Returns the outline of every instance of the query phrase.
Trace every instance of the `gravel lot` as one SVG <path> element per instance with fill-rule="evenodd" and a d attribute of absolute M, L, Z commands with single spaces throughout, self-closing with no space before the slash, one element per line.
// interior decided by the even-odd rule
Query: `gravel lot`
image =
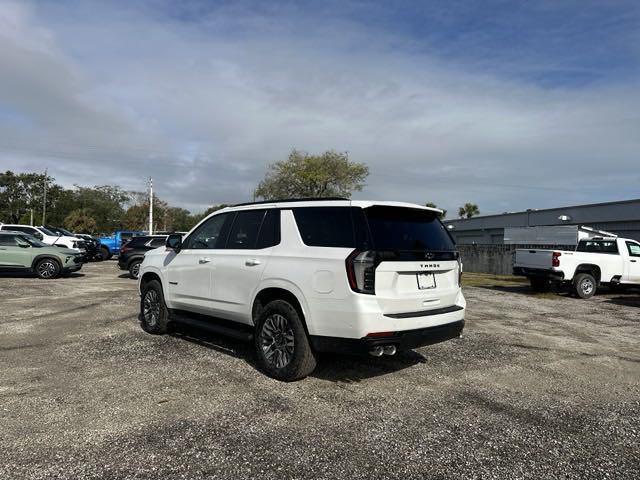
<path fill-rule="evenodd" d="M 79 276 L 51 281 L 13 277 L 0 277 L 0 478 L 341 478 L 640 478 L 640 293 L 602 294 L 586 302 L 557 294 L 533 295 L 524 284 L 467 275 L 468 322 L 463 338 L 391 358 L 324 357 L 313 377 L 291 384 L 275 382 L 256 370 L 250 346 L 185 329 L 163 337 L 148 336 L 138 327 L 136 285 L 111 262 L 86 265 Z"/>

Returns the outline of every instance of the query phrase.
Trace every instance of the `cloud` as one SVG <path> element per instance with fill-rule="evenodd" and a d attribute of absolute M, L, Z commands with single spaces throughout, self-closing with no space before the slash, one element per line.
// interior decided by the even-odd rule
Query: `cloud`
<path fill-rule="evenodd" d="M 540 79 L 559 58 L 551 51 L 541 66 L 541 55 L 519 47 L 520 59 L 505 54 L 494 57 L 472 43 L 479 29 L 463 32 L 450 45 L 451 59 L 447 59 L 443 31 L 434 37 L 404 23 L 375 22 L 376 15 L 394 16 L 384 5 L 369 9 L 369 17 L 359 17 L 359 3 L 341 10 L 284 3 L 207 5 L 193 2 L 184 6 L 154 2 L 142 7 L 62 3 L 30 5 L 0 2 L 0 169 L 47 169 L 66 185 L 113 183 L 140 191 L 151 174 L 158 193 L 164 200 L 197 211 L 215 202 L 247 201 L 270 162 L 285 158 L 292 147 L 316 153 L 331 148 L 349 152 L 352 159 L 371 165 L 367 188 L 356 196 L 420 202 L 433 201 L 450 210 L 467 201 L 476 201 L 485 213 L 637 196 L 637 153 L 640 142 L 638 82 L 632 71 L 606 81 L 582 83 Z M 606 38 L 630 35 L 618 18 L 620 32 L 611 26 Z M 432 29 L 444 12 L 440 8 L 430 19 Z M 481 45 L 493 45 L 486 33 Z M 474 55 L 464 55 L 464 44 Z M 502 31 L 503 23 L 490 28 Z"/>

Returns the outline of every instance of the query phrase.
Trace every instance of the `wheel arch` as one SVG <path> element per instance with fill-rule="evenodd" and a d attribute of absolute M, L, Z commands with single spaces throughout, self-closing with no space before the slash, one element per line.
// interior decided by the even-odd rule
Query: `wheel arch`
<path fill-rule="evenodd" d="M 305 329 L 309 336 L 309 323 L 308 308 L 303 295 L 295 286 L 280 282 L 262 286 L 254 296 L 251 311 L 251 318 L 254 325 L 263 307 L 271 301 L 279 299 L 287 301 L 296 309 L 301 319 Z"/>
<path fill-rule="evenodd" d="M 601 281 L 601 270 L 599 266 L 595 264 L 581 264 L 577 266 L 573 277 L 575 278 L 578 274 L 583 273 L 587 273 L 592 275 L 595 279 L 598 285 Z"/>
<path fill-rule="evenodd" d="M 142 262 L 144 259 L 144 255 L 140 255 L 142 256 L 133 256 L 133 257 L 128 259 L 127 262 L 127 267 L 125 268 L 129 269 L 134 262 L 138 261 Z"/>
<path fill-rule="evenodd" d="M 63 265 L 62 261 L 59 258 L 54 255 L 50 254 L 42 254 L 35 256 L 33 260 L 32 259 L 31 269 L 35 271 L 35 267 L 38 262 L 44 259 L 50 259 L 55 261 L 58 265 L 61 271 L 63 267 Z"/>
<path fill-rule="evenodd" d="M 142 290 L 143 286 L 147 283 L 153 280 L 155 280 L 159 281 L 163 289 L 164 292 L 165 289 L 164 284 L 160 275 L 157 273 L 153 271 L 147 271 L 142 276 L 141 275 L 139 280 L 140 290 Z"/>

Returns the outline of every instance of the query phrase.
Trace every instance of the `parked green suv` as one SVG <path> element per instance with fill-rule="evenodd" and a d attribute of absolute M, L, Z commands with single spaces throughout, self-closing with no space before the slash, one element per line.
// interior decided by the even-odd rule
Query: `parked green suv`
<path fill-rule="evenodd" d="M 0 271 L 33 272 L 41 279 L 51 279 L 82 269 L 82 254 L 70 249 L 53 246 L 44 243 L 32 236 L 21 232 L 0 231 Z"/>

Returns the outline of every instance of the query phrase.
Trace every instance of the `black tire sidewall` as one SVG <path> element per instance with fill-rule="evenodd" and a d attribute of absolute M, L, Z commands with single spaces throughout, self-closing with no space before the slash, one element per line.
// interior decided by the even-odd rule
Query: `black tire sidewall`
<path fill-rule="evenodd" d="M 50 258 L 43 258 L 38 260 L 35 264 L 35 273 L 38 278 L 46 280 L 54 279 L 59 277 L 61 273 L 61 267 L 60 263 L 56 259 Z M 51 262 L 56 266 L 56 271 L 52 277 L 47 278 L 40 276 L 39 271 L 39 265 L 44 262 Z"/>
<path fill-rule="evenodd" d="M 274 300 L 266 305 L 259 315 L 256 325 L 254 342 L 257 357 L 260 368 L 267 374 L 276 379 L 284 381 L 294 381 L 306 377 L 315 367 L 315 356 L 311 349 L 308 337 L 300 316 L 296 310 L 291 304 L 284 300 Z M 260 333 L 265 320 L 271 315 L 276 313 L 281 315 L 286 318 L 288 323 L 294 334 L 294 356 L 290 363 L 281 369 L 276 368 L 267 361 L 262 351 L 260 343 Z"/>
<path fill-rule="evenodd" d="M 168 310 L 165 303 L 161 284 L 156 280 L 151 280 L 144 284 L 141 290 L 139 319 L 143 330 L 148 333 L 158 335 L 163 334 L 167 332 L 168 318 Z M 144 299 L 147 292 L 153 289 L 158 293 L 161 304 L 160 313 L 160 317 L 155 325 L 153 326 L 148 325 L 144 317 Z"/>
<path fill-rule="evenodd" d="M 104 261 L 108 260 L 111 256 L 111 254 L 107 247 L 102 247 L 100 248 L 99 257 L 100 257 L 102 261 Z"/>
<path fill-rule="evenodd" d="M 597 284 L 595 279 L 592 275 L 584 273 L 576 275 L 575 284 L 575 292 L 578 297 L 582 299 L 587 299 L 592 297 L 595 293 L 597 289 Z M 589 278 L 592 281 L 594 286 L 592 292 L 589 294 L 585 294 L 582 290 L 581 286 L 582 282 L 585 278 Z"/>

